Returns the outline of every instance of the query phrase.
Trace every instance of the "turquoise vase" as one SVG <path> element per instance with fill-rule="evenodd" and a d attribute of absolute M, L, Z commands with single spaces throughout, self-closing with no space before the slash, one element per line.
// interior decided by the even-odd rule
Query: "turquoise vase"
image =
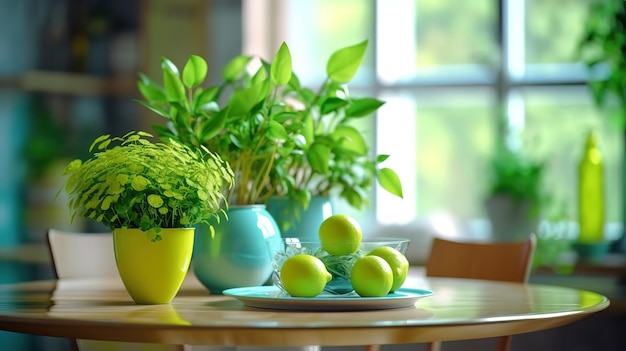
<path fill-rule="evenodd" d="M 271 276 L 273 270 L 268 249 L 267 240 L 280 238 L 280 231 L 274 219 L 265 208 L 265 205 L 245 205 L 243 206 L 231 206 L 227 211 L 228 220 L 221 215 L 219 223 L 214 219 L 211 223 L 214 228 L 214 233 L 211 233 L 209 226 L 204 224 L 197 227 L 192 263 L 194 273 L 199 280 L 210 292 L 215 294 L 229 288 L 264 285 Z"/>
<path fill-rule="evenodd" d="M 313 196 L 308 207 L 305 211 L 300 204 L 293 200 L 286 198 L 276 197 L 270 198 L 267 202 L 267 209 L 278 224 L 283 238 L 296 237 L 304 240 L 315 241 L 319 241 L 318 231 L 319 227 L 324 220 L 333 214 L 333 207 L 329 196 Z"/>

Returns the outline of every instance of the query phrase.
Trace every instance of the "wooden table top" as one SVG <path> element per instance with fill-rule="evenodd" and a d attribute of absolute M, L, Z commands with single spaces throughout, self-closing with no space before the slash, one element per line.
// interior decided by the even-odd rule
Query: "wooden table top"
<path fill-rule="evenodd" d="M 119 280 L 74 280 L 40 281 L 0 285 L 0 330 L 70 338 L 170 344 L 286 346 L 393 344 L 472 339 L 538 331 L 573 323 L 609 307 L 608 298 L 594 292 L 546 285 L 520 284 L 457 279 L 426 278 L 412 271 L 404 287 L 432 290 L 436 294 L 418 300 L 413 306 L 405 308 L 349 312 L 287 311 L 245 307 L 237 298 L 211 294 L 193 278 L 187 279 L 176 298 L 168 305 L 138 305 L 132 302 Z"/>

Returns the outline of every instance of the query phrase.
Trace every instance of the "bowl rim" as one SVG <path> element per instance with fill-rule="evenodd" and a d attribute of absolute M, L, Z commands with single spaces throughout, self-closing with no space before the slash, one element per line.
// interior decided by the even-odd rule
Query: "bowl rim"
<path fill-rule="evenodd" d="M 392 237 L 365 237 L 361 239 L 361 243 L 366 243 L 387 242 L 410 242 L 411 240 L 410 238 Z M 303 239 L 296 237 L 281 237 L 276 239 L 284 242 L 290 239 L 298 239 L 297 242 L 304 243 L 309 243 L 313 244 L 321 242 L 319 240 Z M 296 240 L 292 240 L 295 242 Z"/>

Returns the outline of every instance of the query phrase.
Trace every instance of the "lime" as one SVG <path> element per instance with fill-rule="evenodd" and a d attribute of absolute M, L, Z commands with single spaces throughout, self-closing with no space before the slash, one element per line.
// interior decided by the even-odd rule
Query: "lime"
<path fill-rule="evenodd" d="M 322 248 L 330 254 L 338 256 L 351 254 L 357 251 L 360 246 L 362 238 L 362 231 L 358 222 L 353 218 L 344 214 L 335 214 L 325 219 L 319 227 L 319 237 Z"/>
<path fill-rule="evenodd" d="M 351 283 L 356 293 L 363 297 L 381 297 L 385 296 L 389 293 L 393 283 L 393 274 L 390 266 L 382 257 L 372 255 L 370 256 L 364 256 L 356 261 L 351 272 Z"/>
<path fill-rule="evenodd" d="M 408 272 L 409 266 L 409 262 L 407 258 L 401 252 L 394 248 L 386 246 L 382 246 L 373 249 L 366 254 L 380 257 L 384 259 L 390 266 L 392 270 L 393 276 L 393 283 L 390 291 L 393 292 L 400 288 L 406 279 Z"/>
<path fill-rule="evenodd" d="M 323 262 L 318 258 L 312 255 L 306 254 L 299 254 L 289 257 L 283 264 L 280 271 L 280 278 L 283 286 L 287 292 L 294 297 L 314 297 L 322 292 L 327 282 L 331 280 L 332 276 L 327 270 Z"/>

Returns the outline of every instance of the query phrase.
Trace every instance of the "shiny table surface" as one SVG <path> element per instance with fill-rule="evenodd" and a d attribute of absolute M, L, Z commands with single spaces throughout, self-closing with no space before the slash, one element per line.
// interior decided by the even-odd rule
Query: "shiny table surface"
<path fill-rule="evenodd" d="M 413 272 L 403 287 L 433 290 L 435 295 L 418 300 L 413 307 L 382 310 L 341 312 L 289 311 L 249 308 L 234 298 L 220 295 L 212 295 L 192 277 L 187 279 L 176 298 L 168 305 L 137 305 L 129 298 L 120 280 L 74 280 L 40 281 L 0 285 L 0 330 L 42 335 L 87 339 L 170 344 L 295 346 L 314 345 L 345 345 L 390 344 L 472 339 L 538 331 L 573 323 L 605 309 L 610 305 L 607 298 L 594 292 L 546 285 L 529 285 L 458 279 L 425 278 Z"/>

